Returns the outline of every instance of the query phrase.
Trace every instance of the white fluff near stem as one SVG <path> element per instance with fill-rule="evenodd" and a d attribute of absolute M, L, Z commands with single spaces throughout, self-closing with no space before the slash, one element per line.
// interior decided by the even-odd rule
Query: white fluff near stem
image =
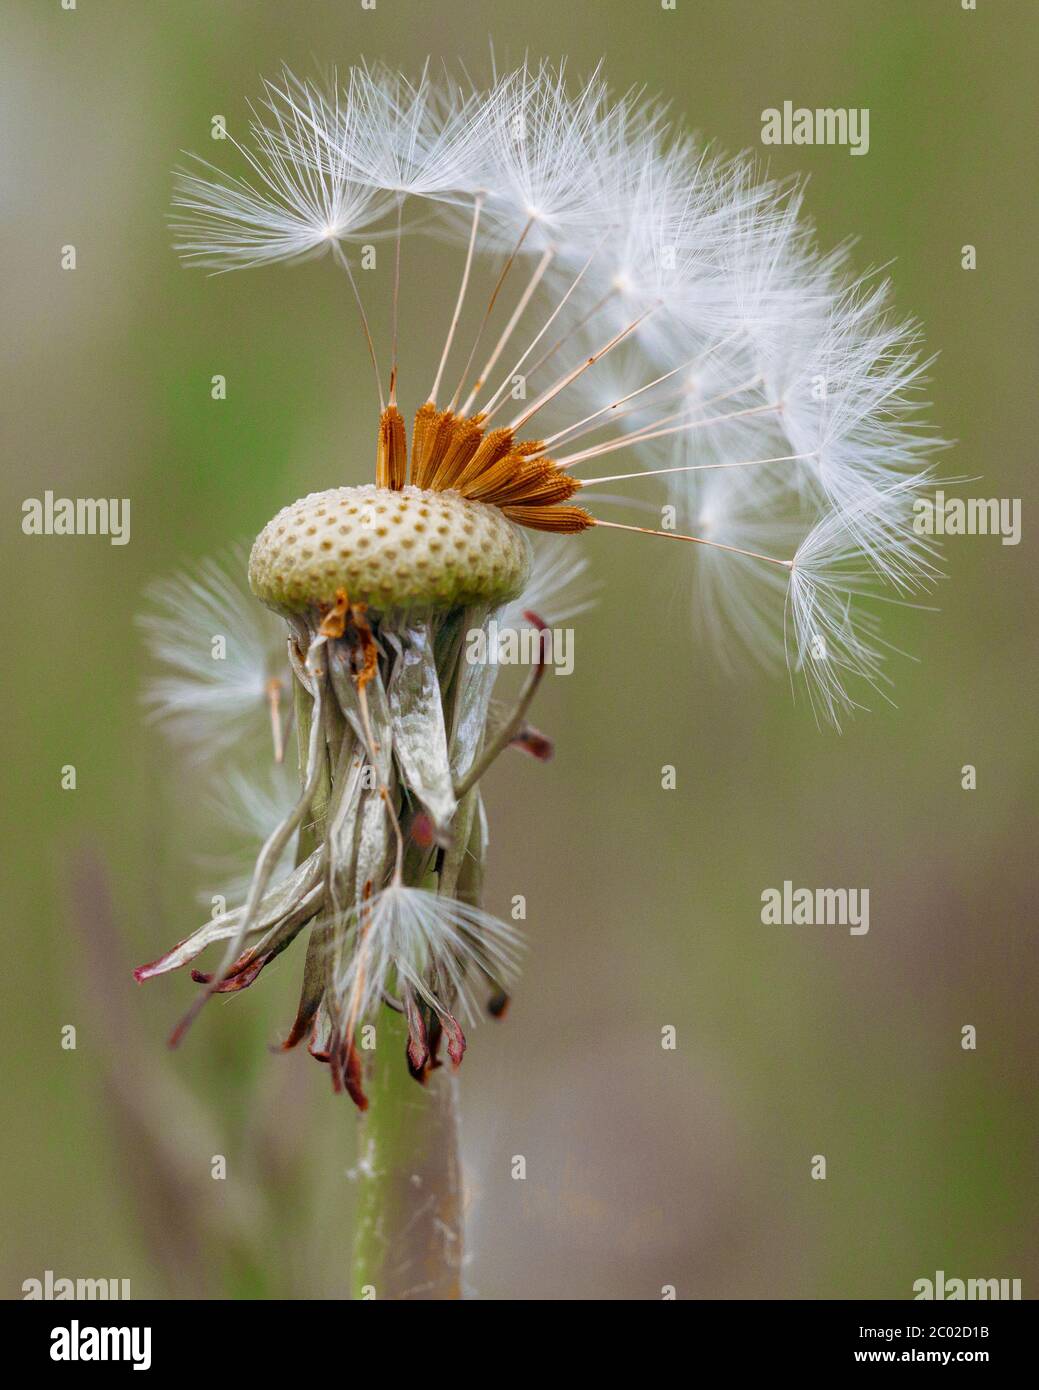
<path fill-rule="evenodd" d="M 261 738 L 270 743 L 269 686 L 273 679 L 287 695 L 291 688 L 284 623 L 256 602 L 245 583 L 245 552 L 238 549 L 223 557 L 203 560 L 192 573 L 183 572 L 151 584 L 146 592 L 149 607 L 136 618 L 151 654 L 163 670 L 145 686 L 143 698 L 150 715 L 199 758 L 236 749 L 255 749 Z"/>
<path fill-rule="evenodd" d="M 355 928 L 361 936 L 335 986 L 345 1008 L 351 1004 L 358 1020 L 376 1016 L 385 990 L 409 988 L 441 1017 L 455 1012 L 470 1025 L 475 1023 L 483 1010 L 473 991 L 474 979 L 503 989 L 515 978 L 523 942 L 514 928 L 480 909 L 436 893 L 393 882 L 354 913 Z"/>

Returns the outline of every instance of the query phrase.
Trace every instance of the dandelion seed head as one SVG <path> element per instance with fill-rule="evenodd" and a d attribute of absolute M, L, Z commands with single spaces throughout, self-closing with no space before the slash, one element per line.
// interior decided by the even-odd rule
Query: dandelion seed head
<path fill-rule="evenodd" d="M 936 544 L 913 526 L 914 504 L 934 483 L 933 458 L 944 443 L 925 422 L 927 359 L 919 326 L 896 312 L 886 275 L 855 272 L 850 242 L 827 251 L 806 214 L 804 184 L 769 177 L 750 156 L 721 153 L 646 92 L 612 93 L 601 68 L 582 78 L 562 64 L 527 62 L 483 87 L 427 66 L 415 76 L 370 63 L 316 83 L 287 72 L 266 85 L 223 170 L 198 159 L 177 177 L 173 230 L 184 259 L 220 271 L 322 256 L 347 277 L 375 388 L 369 397 L 375 473 L 285 505 L 258 536 L 250 561 L 251 590 L 286 620 L 279 655 L 261 610 L 218 568 L 155 590 L 145 635 L 167 670 L 146 697 L 158 717 L 201 747 L 209 714 L 228 715 L 221 752 L 266 718 L 276 748 L 285 743 L 288 688 L 301 711 L 301 792 L 266 834 L 242 905 L 212 919 L 138 977 L 162 973 L 223 942 L 218 968 L 196 974 L 206 997 L 245 988 L 307 927 L 312 940 L 300 1006 L 284 1045 L 307 1044 L 361 1107 L 366 1104 L 356 1030 L 386 1004 L 407 1015 L 407 1066 L 420 1082 L 438 1063 L 439 1045 L 457 1066 L 483 989 L 494 988 L 490 1011 L 500 1016 L 519 948 L 515 931 L 477 908 L 487 838 L 479 782 L 499 752 L 512 745 L 546 758 L 552 743 L 525 719 L 546 664 L 540 643 L 513 714 L 491 712 L 496 662 L 467 657 L 470 636 L 486 642 L 493 622 L 539 628 L 578 615 L 590 601 L 583 533 L 603 527 L 616 545 L 682 541 L 696 633 L 726 667 L 745 655 L 769 668 L 785 663 L 819 721 L 837 724 L 891 682 L 880 604 L 916 602 L 941 575 Z M 408 256 L 429 235 L 456 248 L 442 332 L 409 303 Z M 359 236 L 393 244 L 372 275 L 354 275 Z M 210 663 L 208 630 L 226 631 L 229 665 Z M 374 294 L 390 314 L 389 342 L 367 308 Z M 351 407 L 363 411 L 364 390 L 351 383 Z"/>

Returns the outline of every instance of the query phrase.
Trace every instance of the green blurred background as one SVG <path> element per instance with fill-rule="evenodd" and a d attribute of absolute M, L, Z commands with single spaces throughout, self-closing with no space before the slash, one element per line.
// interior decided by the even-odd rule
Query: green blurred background
<path fill-rule="evenodd" d="M 428 53 L 485 70 L 490 39 L 500 59 L 567 56 L 582 71 L 605 54 L 613 85 L 658 88 L 692 125 L 730 150 L 758 146 L 761 109 L 783 103 L 870 107 L 872 148 L 864 159 L 834 147 L 770 150 L 773 170 L 811 174 L 809 204 L 827 244 L 856 233 L 863 267 L 893 258 L 899 308 L 920 314 L 940 359 L 933 376 L 934 419 L 959 445 L 949 470 L 982 477 L 973 494 L 1024 498 L 1024 540 L 1014 549 L 984 536 L 950 541 L 940 614 L 890 613 L 888 634 L 922 659 L 898 665 L 895 710 L 881 705 L 837 735 L 819 732 L 780 678 L 724 674 L 689 639 L 684 548 L 588 542 L 607 585 L 599 609 L 580 620 L 575 674 L 549 682 L 536 717 L 558 742 L 551 765 L 512 758 L 490 780 L 492 911 L 525 892 L 532 950 L 508 1021 L 479 1030 L 462 1072 L 471 1208 L 471 1285 L 482 1298 L 678 1297 L 908 1297 L 921 1276 L 1018 1277 L 1035 1293 L 1035 870 L 1034 263 L 1034 5 L 950 0 L 679 0 L 673 13 L 654 0 L 449 0 L 307 1 L 29 4 L 4 7 L 5 465 L 2 473 L 8 718 L 3 1294 L 14 1298 L 32 1275 L 130 1277 L 134 1296 L 343 1296 L 347 1280 L 356 1115 L 309 1058 L 268 1053 L 294 1008 L 302 956 L 298 946 L 243 998 L 215 1004 L 177 1055 L 162 1042 L 192 986 L 179 976 L 138 990 L 129 971 L 195 925 L 204 780 L 142 722 L 138 700 L 147 665 L 132 623 L 146 582 L 251 534 L 298 493 L 370 476 L 372 433 L 345 382 L 366 372 L 343 286 L 326 264 L 211 279 L 178 266 L 165 229 L 171 170 L 185 147 L 207 153 L 213 113 L 240 129 L 261 75 L 381 58 L 412 71 Z M 760 891 L 784 881 L 871 887 L 871 932 L 761 926 Z M 132 497 L 132 543 L 22 536 L 21 501 L 48 488 L 61 495 Z M 455 294 L 453 278 L 427 293 L 441 313 Z M 227 375 L 228 401 L 209 400 L 210 376 Z M 978 270 L 960 269 L 960 246 L 978 246 Z M 72 242 L 79 268 L 61 272 L 59 247 Z M 511 1155 L 527 1156 L 527 1181 L 510 1180 Z M 660 790 L 662 764 L 677 766 L 677 791 Z M 827 1181 L 810 1180 L 812 1155 L 828 1157 Z M 59 789 L 64 763 L 77 765 L 78 789 Z M 978 790 L 960 789 L 963 764 L 977 765 Z M 227 1157 L 227 1181 L 209 1177 L 213 1154 Z M 977 1027 L 977 1051 L 960 1048 L 962 1025 Z M 77 1027 L 76 1051 L 59 1046 L 64 1024 Z M 677 1051 L 659 1046 L 665 1024 L 677 1027 Z"/>

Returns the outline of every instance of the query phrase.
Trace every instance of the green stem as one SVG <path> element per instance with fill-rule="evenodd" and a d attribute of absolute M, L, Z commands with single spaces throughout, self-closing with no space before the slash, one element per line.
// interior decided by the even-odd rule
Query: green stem
<path fill-rule="evenodd" d="M 463 1245 L 461 1176 L 458 1149 L 457 1083 L 448 1065 L 433 1071 L 424 1087 L 412 1079 L 405 1062 L 407 1029 L 404 1017 L 385 1007 L 379 1017 L 375 1049 L 367 1055 L 366 1084 L 370 1105 L 362 1120 L 359 1142 L 360 1197 L 354 1250 L 353 1295 L 357 1298 L 437 1300 L 460 1299 Z"/>
<path fill-rule="evenodd" d="M 464 1249 L 462 1181 L 459 1151 L 458 1084 L 448 1063 L 428 1072 L 425 1086 L 415 1082 L 406 1065 L 407 1023 L 403 1016 L 384 1005 L 378 1018 L 374 1048 L 363 1053 L 365 1084 L 369 1105 L 362 1119 L 359 1137 L 359 1202 L 356 1220 L 352 1287 L 353 1297 L 399 1300 L 453 1300 L 462 1297 L 461 1278 Z M 427 867 L 429 858 L 409 864 L 408 880 L 429 891 L 478 903 L 484 852 L 476 816 L 479 794 L 472 785 L 466 789 L 455 815 L 451 845 L 441 858 L 439 873 Z M 461 642 L 452 645 L 448 676 L 441 675 L 442 689 L 457 690 Z"/>

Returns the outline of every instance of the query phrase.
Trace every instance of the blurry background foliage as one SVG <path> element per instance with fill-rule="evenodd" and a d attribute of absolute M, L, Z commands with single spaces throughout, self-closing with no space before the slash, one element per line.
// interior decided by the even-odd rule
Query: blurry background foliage
<path fill-rule="evenodd" d="M 211 279 L 178 266 L 163 221 L 181 148 L 209 153 L 213 113 L 241 132 L 261 75 L 382 57 L 413 72 L 428 53 L 486 71 L 489 38 L 500 59 L 567 55 L 578 72 L 605 55 L 616 88 L 645 83 L 721 148 L 759 147 L 761 109 L 783 103 L 870 107 L 871 151 L 860 159 L 837 147 L 770 149 L 773 170 L 811 174 L 809 205 L 826 244 L 857 233 L 862 267 L 894 259 L 899 307 L 920 314 L 941 357 L 933 378 L 934 417 L 960 447 L 946 467 L 982 477 L 973 494 L 1024 497 L 1024 541 L 1015 549 L 985 537 L 951 541 L 940 615 L 890 611 L 888 635 L 922 659 L 898 663 L 896 697 L 838 735 L 819 732 L 785 686 L 748 670 L 729 678 L 690 640 L 685 549 L 593 535 L 583 539 L 608 584 L 598 610 L 579 620 L 575 674 L 548 680 L 535 717 L 558 741 L 553 764 L 507 759 L 490 780 L 492 911 L 526 894 L 531 952 L 509 1019 L 480 1029 L 463 1069 L 465 1144 L 472 1189 L 470 1282 L 483 1297 L 655 1297 L 669 1283 L 684 1297 L 906 1297 L 926 1274 L 1021 1277 L 1034 1296 L 1035 1104 L 1035 454 L 1033 5 L 980 0 L 973 14 L 954 0 L 683 0 L 669 13 L 654 0 L 382 1 L 369 13 L 353 0 L 171 0 L 167 4 L 14 2 L 4 16 L 5 434 L 2 511 L 7 671 L 4 1295 L 35 1274 L 130 1277 L 134 1295 L 341 1296 L 345 1288 L 355 1116 L 312 1060 L 267 1051 L 292 1016 L 303 957 L 297 946 L 244 998 L 214 1003 L 178 1055 L 162 1042 L 192 988 L 184 977 L 136 989 L 129 972 L 196 924 L 200 855 L 220 839 L 206 811 L 206 770 L 188 767 L 142 720 L 137 700 L 146 665 L 132 621 L 147 581 L 253 535 L 277 508 L 304 491 L 371 477 L 370 381 L 344 284 L 326 263 Z M 871 933 L 760 925 L 760 891 L 784 881 L 870 887 Z M 60 495 L 131 497 L 132 543 L 22 536 L 21 502 L 50 488 Z M 429 309 L 447 315 L 457 282 L 431 259 L 404 268 L 417 358 Z M 78 270 L 60 272 L 59 247 L 76 244 Z M 212 374 L 227 375 L 228 400 L 210 401 Z M 809 1180 L 812 1154 L 828 1157 L 827 1181 Z M 978 766 L 978 790 L 960 790 L 962 764 Z M 527 1156 L 527 1181 L 510 1180 L 511 1155 Z M 977 271 L 959 268 L 965 242 L 978 246 Z M 978 1028 L 978 1051 L 961 1050 L 960 1027 Z M 64 763 L 78 768 L 77 790 L 59 790 Z M 227 1156 L 227 1181 L 210 1178 L 212 1155 Z M 79 1030 L 74 1053 L 58 1045 L 65 1023 Z M 677 790 L 660 789 L 664 763 L 677 766 Z M 660 1050 L 665 1024 L 677 1027 L 677 1051 Z"/>

